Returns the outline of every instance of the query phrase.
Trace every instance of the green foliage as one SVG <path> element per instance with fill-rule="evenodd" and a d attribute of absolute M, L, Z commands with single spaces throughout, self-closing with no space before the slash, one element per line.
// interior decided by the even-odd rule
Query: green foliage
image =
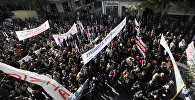
<path fill-rule="evenodd" d="M 137 7 L 132 5 L 127 5 L 126 7 L 126 11 L 133 15 L 134 14 L 138 11 Z"/>
<path fill-rule="evenodd" d="M 190 66 L 189 73 L 188 73 L 190 77 L 191 77 L 195 76 L 195 70 L 194 72 L 193 67 L 195 67 L 195 64 L 194 64 Z"/>
<path fill-rule="evenodd" d="M 127 5 L 126 7 L 128 12 L 137 11 L 137 7 L 132 5 Z"/>
<path fill-rule="evenodd" d="M 136 6 L 129 6 L 125 7 L 130 10 L 127 11 L 131 11 L 135 9 L 137 10 L 137 9 L 142 11 L 146 8 L 150 8 L 151 9 L 156 13 L 162 12 L 163 11 L 167 11 L 171 6 L 173 9 L 173 11 L 180 10 L 185 10 L 183 11 L 188 12 L 192 9 L 190 8 L 195 8 L 195 0 L 140 0 Z M 132 0 L 130 0 L 131 3 Z"/>
<path fill-rule="evenodd" d="M 189 73 L 190 78 L 191 77 L 195 76 L 195 74 Z"/>
<path fill-rule="evenodd" d="M 176 9 L 174 10 L 181 10 L 185 12 L 186 13 L 190 11 L 193 7 L 195 8 L 194 5 L 195 7 L 194 3 L 195 5 L 195 2 L 190 2 L 190 0 L 183 0 L 183 2 L 176 2 L 174 6 Z"/>

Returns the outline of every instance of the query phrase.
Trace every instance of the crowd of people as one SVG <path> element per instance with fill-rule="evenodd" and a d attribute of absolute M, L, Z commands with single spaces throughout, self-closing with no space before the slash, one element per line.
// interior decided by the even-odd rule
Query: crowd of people
<path fill-rule="evenodd" d="M 146 54 L 146 59 L 144 59 L 135 45 L 136 34 L 134 22 L 134 16 L 127 16 L 127 23 L 120 33 L 94 58 L 84 66 L 81 55 L 89 50 L 102 41 L 107 34 L 124 19 L 117 16 L 108 15 L 109 16 L 98 13 L 80 12 L 80 14 L 76 13 L 69 15 L 58 13 L 51 13 L 41 12 L 38 19 L 34 19 L 30 18 L 25 20 L 15 19 L 11 21 L 5 21 L 2 23 L 0 43 L 0 62 L 7 64 L 20 69 L 26 70 L 40 74 L 43 74 L 55 80 L 67 89 L 73 93 L 83 84 L 86 79 L 89 79 L 89 91 L 91 91 L 93 100 L 101 100 L 100 94 L 106 91 L 107 87 L 106 84 L 109 84 L 117 89 L 120 81 L 128 92 L 133 98 L 135 100 L 167 100 L 174 97 L 176 88 L 175 78 L 172 63 L 167 53 L 166 55 L 164 48 L 160 44 L 160 38 L 163 33 L 176 60 L 179 59 L 189 43 L 193 40 L 195 40 L 195 26 L 194 21 L 187 23 L 178 18 L 173 18 L 172 16 L 168 16 L 164 24 L 160 24 L 148 25 L 149 22 L 145 19 L 142 23 L 142 19 L 138 19 L 141 21 L 141 31 L 140 35 L 143 42 L 145 42 L 148 47 Z M 52 97 L 47 94 L 40 86 L 23 81 L 1 72 L 0 80 L 2 79 L 0 83 L 0 100 L 52 100 Z M 62 34 L 67 32 L 73 24 L 77 22 L 78 15 L 85 29 L 82 34 L 78 27 L 78 33 L 72 36 L 60 45 L 55 44 L 52 34 Z M 31 29 L 37 27 L 47 20 L 49 21 L 50 28 L 44 32 L 36 36 L 20 41 L 19 41 L 14 31 L 20 31 L 26 29 Z M 27 55 L 28 55 L 32 57 L 32 59 L 28 61 L 23 60 L 20 64 L 18 61 Z M 192 83 L 192 81 L 184 79 L 187 89 Z M 173 23 L 167 19 L 172 18 L 177 25 L 175 26 L 167 26 Z M 34 51 L 40 49 L 40 53 L 33 53 Z M 89 28 L 90 36 L 87 33 L 87 28 Z M 190 91 L 185 95 L 188 96 Z"/>

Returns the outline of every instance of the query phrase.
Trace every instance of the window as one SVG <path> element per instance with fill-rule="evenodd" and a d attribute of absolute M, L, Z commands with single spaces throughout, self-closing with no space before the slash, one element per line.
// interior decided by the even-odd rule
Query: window
<path fill-rule="evenodd" d="M 79 1 L 76 1 L 75 4 L 76 9 L 77 8 L 81 6 Z"/>

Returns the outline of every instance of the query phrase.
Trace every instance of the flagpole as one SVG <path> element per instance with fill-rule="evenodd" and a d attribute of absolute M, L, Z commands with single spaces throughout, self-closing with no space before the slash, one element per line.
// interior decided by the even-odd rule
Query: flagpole
<path fill-rule="evenodd" d="M 111 51 L 112 49 L 112 44 L 113 46 L 112 41 L 112 33 L 111 36 Z"/>
<path fill-rule="evenodd" d="M 160 43 L 161 39 L 160 39 L 158 48 L 160 48 L 161 43 L 160 45 Z M 161 33 L 160 36 L 162 35 Z"/>

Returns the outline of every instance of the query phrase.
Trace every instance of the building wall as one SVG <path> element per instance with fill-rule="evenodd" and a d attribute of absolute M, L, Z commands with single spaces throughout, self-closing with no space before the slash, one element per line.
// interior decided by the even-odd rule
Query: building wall
<path fill-rule="evenodd" d="M 68 6 L 71 10 L 71 12 L 79 10 L 87 6 L 86 4 L 86 0 L 46 0 L 50 3 L 55 3 L 56 5 L 57 11 L 59 12 L 67 12 L 65 11 L 64 11 L 63 4 L 65 2 L 69 3 L 68 4 Z M 95 0 L 90 0 L 90 2 L 94 1 Z"/>
<path fill-rule="evenodd" d="M 57 2 L 56 4 L 55 2 L 58 12 L 63 13 L 64 11 L 64 9 L 61 2 Z"/>
<path fill-rule="evenodd" d="M 20 10 L 16 11 L 11 12 L 15 15 L 12 17 L 17 19 L 18 18 L 24 20 L 26 19 L 24 18 L 33 18 L 38 19 L 38 15 L 36 11 L 34 10 Z"/>
<path fill-rule="evenodd" d="M 91 3 L 97 1 L 95 0 L 38 0 L 39 1 L 38 3 L 37 0 L 3 0 L 3 1 L 0 0 L 0 11 L 3 12 L 8 12 L 6 11 L 10 12 L 16 10 L 37 10 L 39 7 L 48 12 L 52 11 L 63 12 L 68 12 L 66 11 L 67 9 L 67 5 L 68 7 L 68 11 L 72 12 L 78 10 L 79 10 L 86 7 L 87 5 L 88 7 Z M 39 3 L 40 1 L 42 3 Z M 26 5 L 23 5 L 24 4 Z M 55 9 L 57 10 L 54 10 Z"/>

